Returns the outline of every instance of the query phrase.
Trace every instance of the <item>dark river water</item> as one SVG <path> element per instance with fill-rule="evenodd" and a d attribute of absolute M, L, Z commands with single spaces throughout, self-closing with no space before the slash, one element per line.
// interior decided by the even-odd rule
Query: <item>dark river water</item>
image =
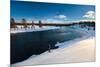
<path fill-rule="evenodd" d="M 62 28 L 60 29 L 56 29 L 43 31 L 33 32 L 27 32 L 21 33 L 11 34 L 11 64 L 25 60 L 31 56 L 35 54 L 36 55 L 38 55 L 46 51 L 50 48 L 51 49 L 53 49 L 60 48 L 54 45 L 58 42 L 62 42 L 67 41 L 77 38 L 78 38 L 83 36 L 84 35 L 78 32 L 73 29 L 74 30 L 67 28 Z"/>

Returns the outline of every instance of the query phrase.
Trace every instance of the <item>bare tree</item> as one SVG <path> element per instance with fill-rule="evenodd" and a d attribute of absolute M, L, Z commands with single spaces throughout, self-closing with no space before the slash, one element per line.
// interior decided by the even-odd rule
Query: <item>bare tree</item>
<path fill-rule="evenodd" d="M 10 27 L 12 28 L 16 28 L 16 26 L 14 18 L 11 18 L 10 21 Z"/>
<path fill-rule="evenodd" d="M 34 22 L 35 21 L 32 21 L 32 29 L 34 27 L 35 29 Z"/>
<path fill-rule="evenodd" d="M 42 22 L 43 21 L 39 20 L 39 25 L 40 29 L 42 26 Z"/>
<path fill-rule="evenodd" d="M 22 22 L 24 25 L 25 30 L 27 27 L 27 21 L 24 19 L 22 19 Z"/>

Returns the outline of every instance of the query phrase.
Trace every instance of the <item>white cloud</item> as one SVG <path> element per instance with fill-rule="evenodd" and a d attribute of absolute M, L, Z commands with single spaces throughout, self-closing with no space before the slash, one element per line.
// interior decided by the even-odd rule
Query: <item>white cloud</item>
<path fill-rule="evenodd" d="M 62 21 L 51 18 L 43 20 L 42 19 L 43 23 L 61 23 Z"/>
<path fill-rule="evenodd" d="M 63 15 L 58 15 L 56 16 L 55 17 L 55 18 L 62 19 L 67 19 L 67 16 Z"/>
<path fill-rule="evenodd" d="M 67 16 L 63 15 L 59 14 L 61 15 L 57 15 L 51 18 L 46 19 L 42 20 L 44 24 L 45 23 L 65 23 L 65 20 L 67 20 Z"/>
<path fill-rule="evenodd" d="M 83 17 L 84 18 L 96 19 L 95 18 L 95 12 L 93 11 L 88 11 L 88 13 L 87 11 Z"/>

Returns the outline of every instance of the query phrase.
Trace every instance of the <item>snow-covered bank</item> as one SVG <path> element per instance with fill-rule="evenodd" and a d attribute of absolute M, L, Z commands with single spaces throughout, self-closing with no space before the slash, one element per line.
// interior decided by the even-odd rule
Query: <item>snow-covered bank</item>
<path fill-rule="evenodd" d="M 63 63 L 78 62 L 84 62 L 95 61 L 95 38 L 90 38 L 76 43 L 74 43 L 74 45 L 61 49 L 61 48 L 54 50 L 50 51 L 52 52 L 50 54 L 47 50 L 46 52 L 42 54 L 32 58 L 32 57 L 25 61 L 11 65 L 13 67 L 25 66 L 26 64 L 26 66 L 29 65 L 46 64 L 59 63 Z"/>
<path fill-rule="evenodd" d="M 85 36 L 80 37 L 82 38 L 77 38 L 72 40 L 61 43 L 60 44 L 59 42 L 55 45 L 60 47 L 61 48 L 62 48 L 73 45 L 75 43 L 86 39 L 95 37 L 95 31 L 93 30 L 89 30 L 86 28 L 81 28 L 77 26 L 73 28 L 75 28 L 74 32 L 75 31 L 78 32 L 84 35 Z M 66 44 L 67 44 L 67 45 L 66 46 Z"/>
<path fill-rule="evenodd" d="M 28 59 L 22 62 L 17 63 L 10 65 L 13 67 L 25 66 L 29 65 L 30 67 L 30 65 L 45 64 L 61 63 L 65 63 L 76 62 L 84 62 L 88 61 L 87 62 L 91 61 L 95 61 L 95 31 L 93 30 L 89 30 L 85 28 L 77 28 L 77 29 L 76 31 L 81 33 L 85 33 L 86 35 L 81 38 L 76 39 L 69 41 L 67 41 L 62 43 L 58 43 L 55 45 L 60 47 L 59 48 L 54 50 L 51 50 L 51 53 L 50 53 L 47 51 L 43 53 L 40 55 L 34 56 L 34 55 L 32 56 Z"/>
<path fill-rule="evenodd" d="M 29 32 L 38 31 L 42 31 L 55 29 L 61 28 L 59 27 L 49 26 L 45 26 L 41 28 L 37 26 L 36 26 L 32 28 L 29 28 L 31 27 L 24 29 L 26 28 L 19 28 L 21 27 L 17 28 L 12 28 L 10 32 L 11 33 L 16 33 Z"/>

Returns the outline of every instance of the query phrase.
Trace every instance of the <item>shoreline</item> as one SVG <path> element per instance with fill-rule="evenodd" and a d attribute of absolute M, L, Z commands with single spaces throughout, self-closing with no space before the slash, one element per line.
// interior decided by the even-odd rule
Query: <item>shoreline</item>
<path fill-rule="evenodd" d="M 86 39 L 76 43 L 73 45 L 62 49 L 62 48 L 50 51 L 52 52 L 50 53 L 47 52 L 47 51 L 42 54 L 35 57 L 31 57 L 28 59 L 22 62 L 16 63 L 11 65 L 13 66 L 11 67 L 16 66 L 26 66 L 30 65 L 28 66 L 32 65 L 45 64 L 50 64 L 63 63 L 67 63 L 82 62 L 91 62 L 95 61 L 95 38 L 94 37 L 92 38 Z"/>
<path fill-rule="evenodd" d="M 28 66 L 32 65 L 45 64 L 51 64 L 62 63 L 66 63 L 81 62 L 87 62 L 92 61 L 90 62 L 95 61 L 95 56 L 94 58 L 95 54 L 94 51 L 95 47 L 92 47 L 95 46 L 95 35 L 92 35 L 91 32 L 90 32 L 86 30 L 82 30 L 80 29 L 75 31 L 81 32 L 85 31 L 84 32 L 85 35 L 83 37 L 74 39 L 75 40 L 67 41 L 66 41 L 62 43 L 58 43 L 55 45 L 60 47 L 59 48 L 54 50 L 51 50 L 51 53 L 50 53 L 47 51 L 39 55 L 33 55 L 26 60 L 24 61 L 13 64 L 11 64 L 12 67 L 15 66 L 13 67 L 18 66 L 26 66 L 30 65 Z M 76 58 L 72 55 L 74 55 L 74 53 L 69 53 L 75 51 L 76 51 L 75 53 L 75 54 L 79 53 L 79 54 L 83 53 L 82 55 L 84 55 L 84 53 L 85 49 L 86 50 L 88 50 L 89 49 L 93 49 L 89 51 L 91 53 L 89 53 L 85 52 L 86 54 L 85 55 L 92 53 L 91 54 L 91 55 L 87 56 L 87 57 L 85 56 L 81 57 L 80 55 L 80 58 L 76 56 Z M 55 55 L 59 56 L 59 54 L 62 55 L 59 53 L 61 53 L 64 52 L 66 53 L 64 54 L 61 56 L 59 58 L 55 58 L 57 57 Z M 81 50 L 84 50 L 84 51 L 79 50 L 82 48 L 84 48 Z M 89 46 L 89 43 L 93 45 L 91 46 L 90 44 Z M 69 60 L 65 60 L 64 58 L 65 58 Z M 90 59 L 89 56 L 90 56 L 92 57 Z M 77 52 L 76 50 L 77 50 L 79 51 Z M 63 55 L 64 55 L 64 57 L 63 59 Z M 58 59 L 61 58 L 62 58 L 62 59 Z M 76 60 L 79 59 L 81 60 Z M 81 48 L 78 48 L 79 47 Z M 66 57 L 67 56 L 69 57 Z M 54 59 L 51 59 L 52 58 Z M 88 59 L 85 59 L 86 58 Z"/>
<path fill-rule="evenodd" d="M 19 29 L 21 28 L 16 28 L 14 31 L 13 27 L 10 31 L 11 34 L 19 33 L 32 32 L 44 31 L 49 30 L 55 29 L 59 29 L 59 27 L 44 27 L 40 28 L 39 27 L 35 28 L 30 28 L 32 29 L 28 28 L 24 29 L 26 28 Z"/>
<path fill-rule="evenodd" d="M 84 42 L 85 41 L 89 43 L 93 42 L 92 44 L 92 47 L 94 45 L 95 46 L 94 40 L 95 41 L 95 36 L 91 36 L 91 35 L 86 35 L 80 38 L 75 39 L 70 41 L 64 42 L 63 43 L 58 43 L 58 44 L 56 44 L 56 46 L 60 46 L 60 48 L 54 50 L 51 50 L 51 54 L 54 54 L 52 52 L 56 52 L 56 53 L 59 53 L 60 50 L 66 49 L 66 50 L 69 49 L 70 52 L 72 52 L 70 50 L 75 50 L 73 48 L 77 46 L 78 47 L 78 46 L 81 46 L 82 44 L 81 42 Z M 42 64 L 38 62 L 37 60 L 38 60 L 39 57 L 40 59 L 42 58 L 45 57 L 45 54 L 47 56 L 47 55 L 49 56 L 48 54 L 49 54 L 48 51 L 45 52 L 39 55 L 37 55 L 35 56 L 35 55 L 33 55 L 27 59 L 27 60 L 10 65 L 13 67 L 13 66 L 27 66 L 28 65 L 30 66 L 31 64 L 30 63 L 32 63 L 34 61 L 35 63 L 33 63 L 32 65 L 37 65 L 37 62 L 38 62 L 38 64 Z M 73 62 L 73 61 L 66 61 L 68 64 L 69 62 Z M 53 63 L 49 63 L 49 64 L 56 64 L 56 62 Z M 60 62 L 60 63 L 65 63 L 64 61 Z M 48 63 L 43 63 L 43 64 L 48 64 Z M 81 43 L 81 44 L 78 44 L 78 43 Z M 42 60 L 39 60 L 39 61 L 42 61 Z M 47 60 L 46 62 L 49 61 Z M 63 44 L 65 44 L 64 46 Z M 95 61 L 95 59 L 93 61 Z M 88 60 L 87 62 L 89 62 Z M 68 44 L 68 45 L 65 45 Z M 67 54 L 64 54 L 67 55 Z M 95 47 L 94 48 L 95 49 Z M 43 56 L 41 57 L 41 56 Z M 93 57 L 92 58 L 93 59 Z M 59 63 L 57 62 L 57 63 Z M 82 31 L 82 30 L 81 30 Z M 89 41 L 90 40 L 90 41 Z M 84 43 L 83 44 L 84 44 Z M 88 45 L 89 45 L 89 44 Z M 61 45 L 61 46 L 60 45 Z M 62 45 L 63 45 L 63 46 Z M 91 47 L 91 46 L 90 47 Z M 89 48 L 88 49 L 89 49 Z M 93 49 L 93 48 L 92 48 Z M 93 51 L 93 50 L 92 51 Z M 73 56 L 73 55 L 72 56 Z M 52 57 L 53 58 L 53 57 Z M 45 58 L 44 58 L 45 59 Z M 55 58 L 54 58 L 55 59 Z M 31 62 L 32 61 L 32 62 Z M 37 62 L 36 62 L 37 61 Z M 81 62 L 81 61 L 80 61 Z M 92 61 L 91 61 L 92 62 Z M 28 63 L 29 62 L 29 63 Z"/>

